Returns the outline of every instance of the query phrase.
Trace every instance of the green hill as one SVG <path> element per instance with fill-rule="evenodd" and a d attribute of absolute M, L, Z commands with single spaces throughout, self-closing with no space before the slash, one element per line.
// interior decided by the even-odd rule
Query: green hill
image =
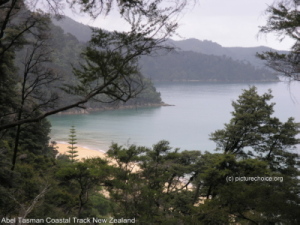
<path fill-rule="evenodd" d="M 156 81 L 170 81 L 174 80 L 181 81 L 191 80 L 206 81 L 254 81 L 277 80 L 277 77 L 270 71 L 264 67 L 262 62 L 257 58 L 255 56 L 256 52 L 271 50 L 266 47 L 242 48 L 244 47 L 226 48 L 212 41 L 202 41 L 195 39 L 188 39 L 183 41 L 168 40 L 168 44 L 175 47 L 176 50 L 169 54 L 163 54 L 153 57 L 142 57 L 140 62 L 142 71 L 145 76 Z M 73 34 L 79 40 L 86 43 L 89 39 L 91 34 L 91 28 L 66 17 L 65 19 L 53 22 L 59 26 L 67 33 Z"/>
<path fill-rule="evenodd" d="M 61 79 L 55 83 L 56 92 L 64 99 L 64 102 L 72 102 L 76 97 L 66 93 L 60 88 L 63 88 L 63 84 L 75 84 L 77 80 L 73 73 L 73 67 L 76 68 L 83 62 L 80 56 L 81 53 L 87 45 L 86 42 L 80 42 L 73 34 L 64 32 L 62 28 L 53 24 L 50 24 L 51 33 L 51 37 L 48 44 L 51 48 L 52 63 L 47 62 L 47 66 L 51 69 L 55 70 L 61 77 Z M 112 104 L 106 103 L 100 103 L 97 101 L 92 101 L 85 104 L 87 110 L 79 109 L 74 109 L 70 110 L 70 113 L 80 112 L 80 113 L 89 111 L 111 109 L 119 107 L 128 108 L 134 107 L 153 106 L 164 105 L 159 94 L 149 79 L 144 78 L 144 82 L 145 88 L 137 97 L 126 102 L 120 102 Z M 16 63 L 18 67 L 23 68 L 23 64 L 22 62 L 26 56 L 27 52 L 26 47 L 17 53 Z M 22 73 L 24 69 L 20 69 L 19 72 Z M 75 22 L 68 19 L 69 22 Z M 88 28 L 84 26 L 83 30 Z"/>
<path fill-rule="evenodd" d="M 153 80 L 158 81 L 215 81 L 228 82 L 243 81 L 241 82 L 250 81 L 259 81 L 276 80 L 276 77 L 268 70 L 260 68 L 257 68 L 248 62 L 240 61 L 236 61 L 226 56 L 221 56 L 207 55 L 190 51 L 183 51 L 181 52 L 173 52 L 160 57 L 144 57 L 141 61 L 141 65 L 143 74 Z"/>
<path fill-rule="evenodd" d="M 191 38 L 192 39 L 181 40 L 179 41 L 169 40 L 169 43 L 174 46 L 180 51 L 193 51 L 199 53 L 210 55 L 221 56 L 226 56 L 232 58 L 233 60 L 244 61 L 248 62 L 256 67 L 264 67 L 264 62 L 255 56 L 257 52 L 258 54 L 266 51 L 277 51 L 266 46 L 250 47 L 224 47 L 217 43 L 212 41 L 206 40 L 202 41 L 197 39 Z"/>

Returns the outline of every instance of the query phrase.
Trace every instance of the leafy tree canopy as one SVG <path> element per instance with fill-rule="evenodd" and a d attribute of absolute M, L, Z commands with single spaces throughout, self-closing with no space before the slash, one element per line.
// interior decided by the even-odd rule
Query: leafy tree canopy
<path fill-rule="evenodd" d="M 288 37 L 294 40 L 294 44 L 291 48 L 291 51 L 287 54 L 283 54 L 276 52 L 272 51 L 266 52 L 262 54 L 257 54 L 257 56 L 266 62 L 266 65 L 278 72 L 285 77 L 289 78 L 291 80 L 300 81 L 299 68 L 299 61 L 300 39 L 299 27 L 300 23 L 299 0 L 284 0 L 277 2 L 267 8 L 266 13 L 268 17 L 266 25 L 260 28 L 260 32 L 264 34 L 271 33 L 276 33 L 281 40 Z"/>

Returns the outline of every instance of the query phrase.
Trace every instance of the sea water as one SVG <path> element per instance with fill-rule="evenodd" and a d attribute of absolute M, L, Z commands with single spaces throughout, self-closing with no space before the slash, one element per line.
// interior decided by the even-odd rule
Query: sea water
<path fill-rule="evenodd" d="M 271 101 L 276 103 L 274 116 L 278 117 L 281 121 L 285 121 L 290 117 L 294 117 L 296 122 L 300 122 L 300 82 L 291 83 L 281 82 L 247 83 L 214 83 L 192 82 L 178 83 L 171 82 L 167 83 L 154 84 L 161 94 L 163 101 L 174 106 L 159 107 L 151 108 L 142 108 L 94 112 L 89 114 L 75 115 L 57 115 L 49 117 L 52 125 L 52 130 L 51 134 L 52 140 L 59 142 L 67 142 L 70 128 L 73 124 L 76 129 L 77 141 L 79 145 L 87 147 L 106 151 L 113 142 L 126 146 L 133 144 L 150 147 L 154 144 L 161 140 L 169 140 L 170 146 L 184 150 L 190 150 L 213 151 L 216 147 L 215 143 L 209 139 L 211 133 L 218 129 L 223 129 L 225 123 L 229 122 L 233 108 L 231 104 L 241 94 L 243 89 L 247 89 L 254 84 L 261 95 L 271 89 L 274 97 Z"/>

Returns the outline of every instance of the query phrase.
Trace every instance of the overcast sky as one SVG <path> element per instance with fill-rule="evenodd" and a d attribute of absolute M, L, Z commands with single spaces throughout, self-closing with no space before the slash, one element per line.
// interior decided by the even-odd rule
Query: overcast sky
<path fill-rule="evenodd" d="M 266 18 L 265 11 L 268 5 L 272 4 L 275 0 L 198 0 L 197 4 L 187 8 L 179 20 L 179 27 L 178 32 L 181 37 L 172 37 L 177 40 L 191 38 L 196 38 L 200 40 L 210 40 L 218 43 L 226 47 L 236 47 L 234 46 L 245 47 L 260 46 L 262 45 L 271 47 L 280 50 L 288 50 L 291 46 L 293 42 L 287 39 L 281 42 L 279 42 L 277 37 L 273 34 L 258 36 L 259 27 L 265 24 Z M 83 16 L 80 16 L 69 13 L 66 14 L 78 21 L 88 25 L 101 27 L 110 30 L 119 30 L 127 25 L 123 22 L 116 19 L 117 14 L 113 12 L 108 17 L 101 17 L 95 21 Z"/>

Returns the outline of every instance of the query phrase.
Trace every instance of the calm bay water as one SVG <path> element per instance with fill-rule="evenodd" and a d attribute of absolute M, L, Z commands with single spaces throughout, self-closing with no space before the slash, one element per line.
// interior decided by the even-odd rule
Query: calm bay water
<path fill-rule="evenodd" d="M 274 115 L 282 121 L 286 121 L 288 117 L 293 117 L 300 123 L 300 83 L 293 83 L 289 85 L 283 82 L 272 82 L 245 84 L 246 83 L 206 83 L 194 82 L 192 83 L 170 83 L 156 84 L 157 90 L 161 93 L 163 101 L 176 106 L 132 109 L 97 112 L 86 115 L 57 115 L 50 118 L 52 125 L 52 130 L 51 135 L 52 139 L 58 142 L 68 142 L 69 129 L 72 125 L 76 126 L 78 146 L 79 145 L 95 149 L 107 150 L 113 141 L 122 145 L 134 144 L 151 147 L 155 143 L 163 139 L 169 141 L 172 147 L 177 147 L 183 150 L 203 150 L 213 151 L 215 148 L 215 143 L 209 140 L 209 134 L 218 129 L 223 129 L 225 123 L 229 122 L 232 109 L 231 102 L 237 99 L 242 92 L 242 89 L 247 89 L 251 84 L 257 87 L 260 94 L 264 93 L 270 88 L 274 96 L 272 102 L 276 102 Z"/>

